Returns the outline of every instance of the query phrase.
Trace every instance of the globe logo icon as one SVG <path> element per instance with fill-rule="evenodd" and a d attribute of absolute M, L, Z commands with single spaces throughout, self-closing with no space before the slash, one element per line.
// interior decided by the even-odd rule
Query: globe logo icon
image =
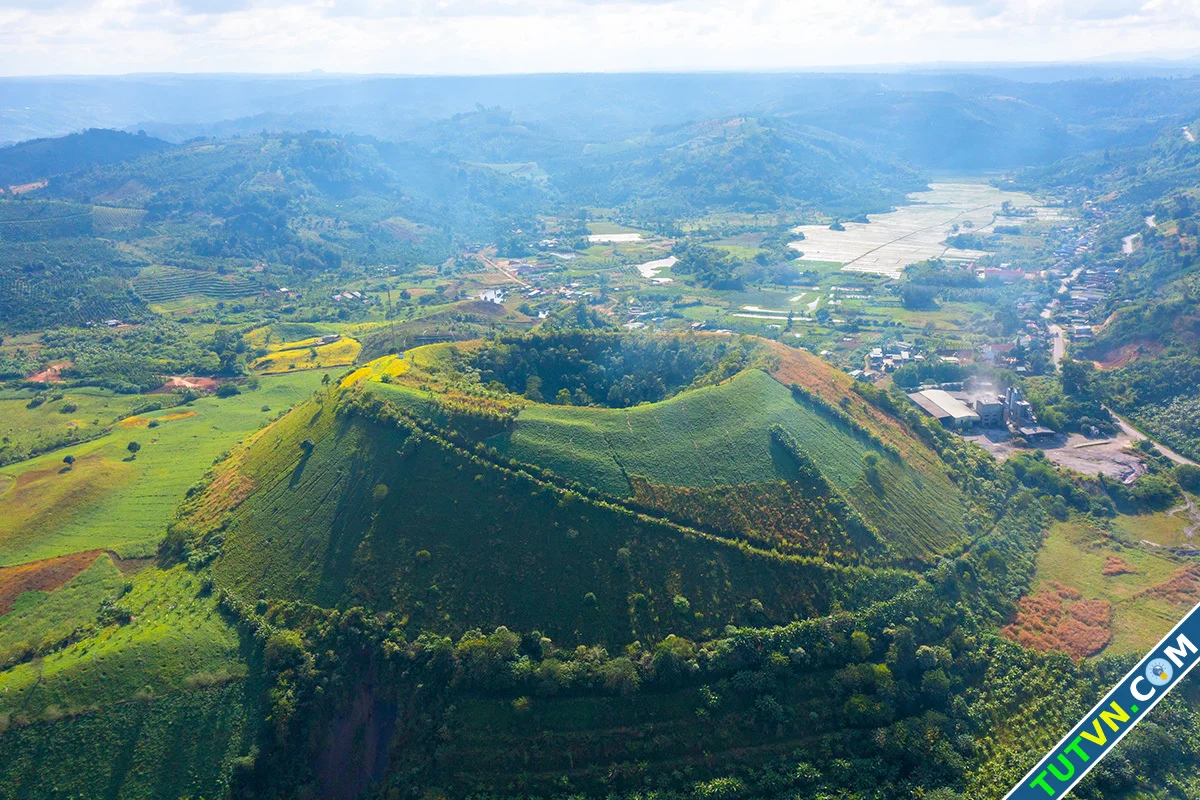
<path fill-rule="evenodd" d="M 1173 668 L 1171 663 L 1162 658 L 1158 658 L 1151 661 L 1148 665 L 1146 671 L 1146 676 L 1150 683 L 1156 686 L 1164 686 L 1173 678 Z"/>

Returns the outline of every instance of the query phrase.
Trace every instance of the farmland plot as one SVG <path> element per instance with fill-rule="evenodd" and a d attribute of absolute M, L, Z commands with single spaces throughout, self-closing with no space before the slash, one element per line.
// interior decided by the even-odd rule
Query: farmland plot
<path fill-rule="evenodd" d="M 974 260 L 987 254 L 979 251 L 948 248 L 943 242 L 957 223 L 964 230 L 987 233 L 1006 200 L 1017 208 L 1033 208 L 1037 202 L 1027 194 L 1002 191 L 986 184 L 960 183 L 933 183 L 929 191 L 909 195 L 910 204 L 888 213 L 869 216 L 870 224 L 846 222 L 844 231 L 835 231 L 820 225 L 799 226 L 796 231 L 804 234 L 804 240 L 792 243 L 791 247 L 803 253 L 802 260 L 839 263 L 845 271 L 870 273 L 898 279 L 906 266 L 931 258 L 966 261 Z"/>

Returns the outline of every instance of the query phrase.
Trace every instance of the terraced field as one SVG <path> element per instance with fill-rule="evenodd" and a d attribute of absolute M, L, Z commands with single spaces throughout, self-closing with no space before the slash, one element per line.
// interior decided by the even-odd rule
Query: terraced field
<path fill-rule="evenodd" d="M 135 292 L 149 303 L 165 303 L 188 297 L 200 296 L 218 299 L 234 299 L 254 294 L 256 289 L 247 279 L 236 275 L 219 275 L 215 273 L 161 266 L 155 266 L 144 269 L 132 282 Z"/>
<path fill-rule="evenodd" d="M 22 203 L 0 202 L 0 241 L 17 242 L 32 242 L 71 237 L 88 236 L 93 233 L 93 218 L 92 207 L 73 203 L 47 202 Z"/>
<path fill-rule="evenodd" d="M 141 224 L 147 213 L 144 209 L 123 208 L 104 206 L 94 206 L 92 210 L 93 220 L 93 229 L 96 234 L 103 235 L 135 228 Z"/>

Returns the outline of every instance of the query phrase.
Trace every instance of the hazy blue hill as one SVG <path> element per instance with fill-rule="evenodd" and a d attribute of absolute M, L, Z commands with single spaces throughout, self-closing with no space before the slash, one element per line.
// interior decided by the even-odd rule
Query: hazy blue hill
<path fill-rule="evenodd" d="M 127 161 L 169 149 L 171 145 L 159 139 L 143 135 L 136 135 L 112 130 L 92 129 L 84 132 L 57 138 L 31 140 L 0 149 L 0 186 L 24 184 L 91 167 Z"/>
<path fill-rule="evenodd" d="M 1145 204 L 1146 208 L 1161 199 L 1166 201 L 1173 192 L 1189 190 L 1200 184 L 1200 146 L 1182 136 L 1182 126 L 1187 123 L 1193 132 L 1200 127 L 1200 120 L 1182 118 L 1158 124 L 1136 146 L 1117 149 L 1092 151 L 1067 158 L 1045 167 L 1030 167 L 1020 172 L 1016 179 L 1017 185 L 1035 188 L 1064 187 L 1078 187 L 1116 193 L 1114 199 L 1121 203 Z"/>
<path fill-rule="evenodd" d="M 1136 65 L 1092 65 L 1086 68 L 1002 69 L 955 67 L 909 72 L 845 74 L 652 74 L 447 77 L 271 76 L 136 76 L 120 78 L 0 78 L 0 96 L 21 113 L 0 114 L 0 142 L 58 135 L 90 127 L 139 128 L 178 143 L 197 136 L 242 136 L 260 132 L 325 130 L 399 140 L 409 139 L 434 122 L 488 108 L 502 107 L 557 141 L 615 142 L 645 133 L 652 128 L 744 114 L 785 116 L 883 149 L 923 167 L 985 168 L 1044 162 L 1096 148 L 1128 146 L 1144 140 L 1153 128 L 1192 113 L 1200 103 L 1200 79 L 1166 77 L 1180 71 Z"/>
<path fill-rule="evenodd" d="M 1086 68 L 1004 69 L 954 67 L 908 72 L 844 74 L 641 74 L 450 77 L 271 76 L 139 76 L 120 78 L 0 79 L 0 96 L 21 113 L 0 114 L 0 142 L 67 133 L 89 127 L 139 128 L 179 143 L 196 136 L 239 137 L 260 132 L 323 130 L 407 141 L 440 120 L 499 106 L 555 141 L 615 142 L 644 134 L 653 128 L 738 115 L 783 116 L 877 147 L 919 166 L 982 169 L 1050 161 L 1094 148 L 1127 146 L 1144 141 L 1156 127 L 1193 113 L 1200 104 L 1200 79 L 1169 77 L 1181 71 L 1136 65 L 1092 65 Z"/>
<path fill-rule="evenodd" d="M 1010 96 L 963 97 L 948 91 L 875 93 L 841 101 L 824 109 L 795 111 L 795 118 L 833 131 L 857 141 L 868 142 L 911 163 L 938 168 L 971 169 L 1039 163 L 1058 158 L 1072 150 L 1074 139 L 1063 122 L 1050 111 Z"/>
<path fill-rule="evenodd" d="M 834 134 L 772 118 L 733 117 L 680 126 L 590 153 L 584 164 L 555 180 L 566 193 L 597 204 L 639 204 L 680 213 L 701 208 L 735 207 L 746 210 L 812 206 L 827 210 L 882 210 L 925 185 L 917 173 L 869 149 Z"/>
<path fill-rule="evenodd" d="M 413 132 L 408 141 L 433 153 L 448 155 L 465 161 L 489 163 L 507 163 L 531 161 L 543 162 L 563 157 L 577 157 L 582 153 L 587 140 L 572 138 L 572 131 L 557 130 L 551 125 L 519 119 L 511 110 L 497 107 L 458 115 L 428 124 Z"/>
<path fill-rule="evenodd" d="M 490 235 L 496 216 L 525 213 L 543 201 L 543 193 L 498 171 L 460 161 L 453 157 L 363 136 L 343 136 L 312 132 L 300 134 L 269 134 L 222 140 L 197 140 L 175 148 L 118 164 L 102 165 L 58 181 L 48 190 L 56 196 L 83 202 L 118 203 L 146 209 L 154 220 L 168 219 L 186 223 L 190 214 L 200 211 L 224 223 L 218 235 L 238 240 L 237 250 L 251 255 L 291 242 L 290 220 L 306 212 L 345 218 L 362 226 L 367 233 L 352 242 L 321 237 L 344 247 L 399 247 L 377 224 L 397 215 L 432 226 L 443 240 L 451 235 Z M 444 258 L 440 249 L 426 257 Z"/>

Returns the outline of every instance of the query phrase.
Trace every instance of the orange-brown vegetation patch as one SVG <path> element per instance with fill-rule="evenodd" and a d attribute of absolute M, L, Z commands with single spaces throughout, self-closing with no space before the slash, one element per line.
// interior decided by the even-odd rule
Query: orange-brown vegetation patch
<path fill-rule="evenodd" d="M 1162 583 L 1144 590 L 1136 595 L 1165 600 L 1169 602 L 1178 604 L 1193 603 L 1200 599 L 1200 566 L 1193 565 L 1180 568 L 1174 572 L 1170 578 Z"/>
<path fill-rule="evenodd" d="M 919 460 L 922 466 L 935 466 L 940 463 L 928 448 L 912 446 L 916 437 L 903 422 L 876 407 L 852 391 L 853 380 L 849 375 L 833 368 L 813 354 L 775 342 L 766 342 L 772 353 L 779 358 L 779 365 L 772 370 L 772 375 L 786 386 L 797 384 L 830 403 L 842 407 L 848 415 L 860 421 L 884 441 L 897 447 L 906 458 Z M 849 405 L 842 405 L 848 400 Z"/>
<path fill-rule="evenodd" d="M 64 382 L 61 373 L 64 369 L 74 366 L 72 362 L 67 361 L 49 365 L 43 370 L 32 374 L 26 379 L 32 382 L 49 383 Z"/>
<path fill-rule="evenodd" d="M 1002 635 L 1024 646 L 1043 652 L 1058 650 L 1080 659 L 1099 653 L 1111 641 L 1113 610 L 1108 600 L 1083 600 L 1079 590 L 1054 582 L 1049 582 L 1034 593 L 1024 597 L 1019 601 L 1014 621 L 1002 629 Z"/>
<path fill-rule="evenodd" d="M 238 507 L 256 488 L 256 482 L 242 471 L 239 457 L 238 464 L 227 462 L 228 466 L 217 471 L 212 481 L 198 497 L 203 497 L 203 503 L 194 502 L 187 503 L 188 521 L 197 528 L 203 529 L 215 524 L 223 515 Z"/>
<path fill-rule="evenodd" d="M 1116 576 L 1126 574 L 1136 574 L 1137 570 L 1128 564 L 1124 559 L 1110 554 L 1106 556 L 1105 564 L 1102 569 L 1102 574 L 1106 576 Z"/>
<path fill-rule="evenodd" d="M 120 426 L 125 428 L 144 427 L 150 423 L 151 418 L 135 416 L 120 421 Z M 169 422 L 192 417 L 198 416 L 197 412 L 191 411 L 186 412 L 179 412 L 170 414 L 155 418 L 160 422 Z"/>
<path fill-rule="evenodd" d="M 9 567 L 0 567 L 0 614 L 8 613 L 18 597 L 28 591 L 49 591 L 59 588 L 90 566 L 104 551 L 94 550 Z"/>

